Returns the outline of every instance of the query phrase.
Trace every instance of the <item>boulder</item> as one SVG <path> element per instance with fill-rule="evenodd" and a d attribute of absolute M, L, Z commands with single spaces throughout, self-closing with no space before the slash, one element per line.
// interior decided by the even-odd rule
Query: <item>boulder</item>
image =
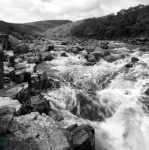
<path fill-rule="evenodd" d="M 146 88 L 144 92 L 145 95 L 149 96 L 149 88 Z"/>
<path fill-rule="evenodd" d="M 38 75 L 39 74 L 35 73 L 31 75 L 31 88 L 40 89 L 41 89 L 41 85 L 42 86 Z"/>
<path fill-rule="evenodd" d="M 51 54 L 47 54 L 49 55 L 45 57 L 44 60 L 45 61 L 50 61 L 54 59 L 53 55 Z"/>
<path fill-rule="evenodd" d="M 61 87 L 60 81 L 51 77 L 49 79 L 44 81 L 42 87 L 43 90 L 55 90 Z"/>
<path fill-rule="evenodd" d="M 15 108 L 13 107 L 7 107 L 1 106 L 0 109 L 0 135 L 3 133 L 7 133 L 9 127 L 11 122 L 12 122 L 13 117 L 15 113 Z"/>
<path fill-rule="evenodd" d="M 12 98 L 8 97 L 0 97 L 0 108 L 5 107 L 13 108 L 14 109 L 15 107 L 15 114 L 20 115 L 22 114 L 20 114 L 21 104 L 17 101 L 19 100 L 13 100 Z"/>
<path fill-rule="evenodd" d="M 21 58 L 15 58 L 14 62 L 17 63 L 22 63 L 23 59 Z"/>
<path fill-rule="evenodd" d="M 37 95 L 32 97 L 31 97 L 30 101 L 31 103 L 30 108 L 31 106 L 31 111 L 33 112 L 37 112 L 36 111 L 42 114 L 43 113 L 48 114 L 51 109 L 49 102 L 49 101 L 40 94 Z"/>
<path fill-rule="evenodd" d="M 26 69 L 27 65 L 25 62 L 23 63 L 15 63 L 15 69 Z"/>
<path fill-rule="evenodd" d="M 4 66 L 4 77 L 8 77 L 10 80 L 14 82 L 15 80 L 15 72 L 14 68 L 10 67 Z"/>
<path fill-rule="evenodd" d="M 15 73 L 15 82 L 18 84 L 20 84 L 24 82 L 25 73 L 25 69 L 21 69 L 23 70 L 17 71 Z"/>
<path fill-rule="evenodd" d="M 132 63 L 138 62 L 140 60 L 136 57 L 132 57 L 131 60 Z"/>
<path fill-rule="evenodd" d="M 54 50 L 54 45 L 47 45 L 47 47 L 46 51 L 50 51 Z"/>
<path fill-rule="evenodd" d="M 104 49 L 108 49 L 108 42 L 101 42 L 101 48 Z"/>
<path fill-rule="evenodd" d="M 52 147 L 56 150 L 60 149 L 64 150 L 95 150 L 95 135 L 94 130 L 91 126 L 85 125 L 81 125 L 79 126 L 75 125 L 71 125 L 71 126 L 65 129 L 58 129 L 54 132 L 52 134 L 51 139 Z"/>
<path fill-rule="evenodd" d="M 23 84 L 19 84 L 12 86 L 14 87 L 7 88 L 0 90 L 0 96 L 3 97 L 10 97 L 10 98 L 19 100 L 19 102 L 22 102 L 24 100 L 28 100 L 30 96 L 30 91 L 28 83 L 21 83 Z"/>
<path fill-rule="evenodd" d="M 35 112 L 32 113 L 27 115 L 26 115 L 18 117 L 14 117 L 8 129 L 9 133 L 8 132 L 6 138 L 8 142 L 8 143 L 5 148 L 9 150 L 28 150 L 26 149 L 35 150 L 51 150 L 52 148 L 51 138 L 51 134 L 57 131 L 55 131 L 59 126 L 53 119 L 45 115 L 46 114 L 40 115 L 39 113 Z"/>
<path fill-rule="evenodd" d="M 29 46 L 26 44 L 21 44 L 17 46 L 15 50 L 14 48 L 14 53 L 17 54 L 27 54 L 29 50 Z"/>
<path fill-rule="evenodd" d="M 61 52 L 60 57 L 67 57 L 69 56 L 65 53 L 67 52 Z"/>
<path fill-rule="evenodd" d="M 86 60 L 89 62 L 96 62 L 96 60 L 94 56 L 91 57 Z"/>
<path fill-rule="evenodd" d="M 96 64 L 96 62 L 87 62 L 82 65 L 84 66 L 92 66 Z"/>
<path fill-rule="evenodd" d="M 45 80 L 49 79 L 48 78 L 47 74 L 45 70 L 41 70 L 37 72 L 38 74 L 39 79 L 42 84 Z"/>
<path fill-rule="evenodd" d="M 100 58 L 104 58 L 105 56 L 103 52 L 101 51 L 102 52 L 96 51 L 94 52 L 92 52 L 91 55 L 93 55 L 97 62 L 98 61 L 99 61 Z"/>
<path fill-rule="evenodd" d="M 133 67 L 133 63 L 129 63 L 124 66 L 127 68 L 132 68 Z"/>

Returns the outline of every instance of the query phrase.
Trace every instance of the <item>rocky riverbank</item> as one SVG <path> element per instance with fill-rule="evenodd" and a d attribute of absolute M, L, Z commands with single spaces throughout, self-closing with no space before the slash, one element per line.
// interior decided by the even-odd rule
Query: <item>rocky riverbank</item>
<path fill-rule="evenodd" d="M 145 62 L 143 63 L 142 58 L 145 58 L 148 53 L 148 48 L 144 49 L 138 46 L 136 47 L 121 42 L 110 42 L 94 40 L 82 41 L 80 39 L 70 40 L 52 40 L 46 37 L 38 38 L 29 43 L 21 44 L 16 47 L 13 51 L 4 51 L 4 89 L 0 89 L 0 142 L 0 149 L 6 149 L 23 150 L 31 149 L 48 150 L 52 149 L 57 150 L 63 149 L 90 150 L 99 149 L 103 150 L 105 149 L 110 150 L 110 144 L 113 148 L 114 145 L 105 142 L 110 140 L 102 124 L 108 124 L 107 119 L 113 117 L 124 101 L 129 99 L 129 96 L 133 93 L 131 89 L 135 83 L 135 79 L 130 79 L 136 76 L 135 72 L 137 67 L 145 67 L 144 72 L 148 66 Z M 148 88 L 145 86 L 143 94 L 148 95 Z M 139 71 L 137 77 L 142 77 L 143 74 L 139 74 Z M 113 150 L 118 150 L 114 146 Z M 131 76 L 131 71 L 133 72 Z M 144 98 L 144 103 L 146 102 Z"/>

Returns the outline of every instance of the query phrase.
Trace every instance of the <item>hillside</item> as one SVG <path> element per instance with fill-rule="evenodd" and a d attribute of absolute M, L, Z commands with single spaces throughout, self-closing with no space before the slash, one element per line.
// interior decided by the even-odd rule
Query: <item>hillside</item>
<path fill-rule="evenodd" d="M 2 21 L 0 21 L 0 31 L 2 32 L 9 28 L 15 32 L 18 32 L 28 34 L 40 34 L 51 28 L 53 28 L 57 26 L 59 26 L 63 24 L 69 23 L 72 21 L 66 20 L 45 20 L 47 21 L 42 21 L 27 23 L 23 24 L 9 23 Z"/>
<path fill-rule="evenodd" d="M 124 9 L 120 10 L 116 15 L 114 14 L 110 14 L 106 16 L 97 18 L 91 18 L 83 20 L 78 23 L 73 23 L 68 25 L 64 25 L 57 28 L 51 29 L 46 32 L 45 35 L 54 36 L 66 36 L 66 35 L 78 37 L 86 37 L 100 39 L 104 39 L 123 38 L 131 37 L 144 36 L 148 36 L 149 34 L 149 5 L 143 6 L 145 5 L 139 5 L 135 7 L 132 7 L 126 10 Z"/>
<path fill-rule="evenodd" d="M 44 35 L 49 36 L 56 37 L 60 36 L 64 37 L 65 36 L 69 36 L 70 35 L 72 30 L 75 28 L 77 29 L 77 27 L 83 23 L 83 20 L 79 21 L 73 23 L 70 23 L 59 26 L 52 29 L 47 30 L 44 34 Z"/>

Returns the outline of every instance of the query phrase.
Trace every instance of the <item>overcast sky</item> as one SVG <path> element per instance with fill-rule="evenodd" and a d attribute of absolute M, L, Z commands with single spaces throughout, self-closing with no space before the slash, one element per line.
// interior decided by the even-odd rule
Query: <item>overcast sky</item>
<path fill-rule="evenodd" d="M 0 20 L 11 22 L 21 23 L 37 21 L 44 20 L 50 20 L 55 19 L 53 20 L 61 19 L 59 20 L 66 19 L 74 21 L 86 18 L 93 17 L 97 17 L 109 14 L 110 13 L 115 13 L 122 9 L 126 9 L 132 6 L 136 6 L 140 4 L 149 4 L 149 0 L 0 0 Z"/>

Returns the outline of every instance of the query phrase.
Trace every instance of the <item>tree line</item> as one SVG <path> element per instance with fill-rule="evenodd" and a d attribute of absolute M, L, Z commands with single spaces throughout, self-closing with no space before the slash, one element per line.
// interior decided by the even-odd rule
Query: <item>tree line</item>
<path fill-rule="evenodd" d="M 84 37 L 100 39 L 106 39 L 125 38 L 132 37 L 145 36 L 149 36 L 149 5 L 143 6 L 145 5 L 139 5 L 135 7 L 132 7 L 126 10 L 124 9 L 120 10 L 117 14 L 110 14 L 106 16 L 97 18 L 93 18 L 85 19 L 82 23 L 75 26 L 71 29 L 71 35 L 73 36 L 80 37 Z"/>

